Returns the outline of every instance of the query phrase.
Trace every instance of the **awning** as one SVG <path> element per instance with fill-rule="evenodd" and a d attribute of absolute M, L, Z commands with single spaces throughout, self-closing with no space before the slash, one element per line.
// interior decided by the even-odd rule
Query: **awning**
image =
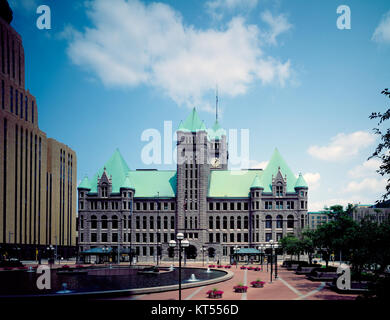
<path fill-rule="evenodd" d="M 111 254 L 112 250 L 112 248 L 94 248 L 81 252 L 80 253 L 80 254 L 89 255 L 100 255 Z"/>
<path fill-rule="evenodd" d="M 256 255 L 261 253 L 258 249 L 252 248 L 242 248 L 236 253 L 239 255 Z"/>

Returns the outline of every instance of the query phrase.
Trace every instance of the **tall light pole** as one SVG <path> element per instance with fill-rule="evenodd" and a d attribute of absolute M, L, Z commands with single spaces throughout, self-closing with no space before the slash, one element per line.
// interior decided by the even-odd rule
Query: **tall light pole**
<path fill-rule="evenodd" d="M 203 245 L 202 248 L 202 266 L 204 266 L 204 254 L 207 249 L 206 246 Z"/>
<path fill-rule="evenodd" d="M 275 252 L 275 279 L 279 278 L 278 277 L 277 272 L 277 266 L 278 260 L 277 255 L 278 257 L 277 252 L 278 247 L 279 249 L 279 244 L 277 243 L 274 244 Z"/>
<path fill-rule="evenodd" d="M 235 254 L 236 269 L 237 269 L 238 261 L 238 255 L 237 257 L 238 252 L 240 249 L 237 245 L 236 246 L 235 245 L 233 249 Z"/>
<path fill-rule="evenodd" d="M 178 233 L 176 236 L 176 238 L 179 244 L 179 300 L 181 300 L 181 257 L 182 247 L 185 248 L 189 247 L 189 241 L 185 239 L 184 238 L 184 234 L 182 233 Z M 168 245 L 172 248 L 176 247 L 176 242 L 175 240 L 171 240 Z"/>
<path fill-rule="evenodd" d="M 271 262 L 270 260 L 271 264 L 270 277 L 270 283 L 272 283 L 273 266 L 273 242 L 272 238 L 269 242 L 268 248 L 271 248 L 271 260 L 270 258 Z"/>

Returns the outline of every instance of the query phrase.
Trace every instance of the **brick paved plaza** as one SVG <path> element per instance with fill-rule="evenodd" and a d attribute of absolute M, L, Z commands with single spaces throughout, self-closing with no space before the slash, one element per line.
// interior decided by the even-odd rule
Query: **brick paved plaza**
<path fill-rule="evenodd" d="M 265 266 L 264 271 L 245 270 L 241 270 L 239 265 L 237 269 L 234 265 L 230 270 L 235 274 L 233 278 L 224 282 L 195 288 L 186 289 L 182 290 L 182 300 L 212 300 L 207 297 L 206 292 L 215 288 L 224 291 L 222 300 L 353 300 L 358 296 L 355 294 L 339 294 L 327 288 L 324 282 L 313 282 L 309 280 L 303 275 L 296 275 L 293 271 L 289 271 L 279 266 L 278 269 L 278 279 L 273 279 L 270 284 L 270 274 Z M 178 300 L 178 290 L 158 293 L 138 295 L 130 297 L 122 297 L 114 299 L 146 300 Z M 247 293 L 235 293 L 233 287 L 240 283 L 248 286 Z M 249 283 L 259 278 L 266 283 L 263 288 L 252 288 Z M 188 267 L 200 267 L 202 264 L 187 264 Z"/>

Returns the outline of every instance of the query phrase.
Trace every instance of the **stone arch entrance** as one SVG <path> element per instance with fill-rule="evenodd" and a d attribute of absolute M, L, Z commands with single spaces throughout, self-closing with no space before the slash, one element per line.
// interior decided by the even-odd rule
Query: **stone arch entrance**
<path fill-rule="evenodd" d="M 186 257 L 188 259 L 196 259 L 197 255 L 197 249 L 194 245 L 190 245 L 189 247 L 185 249 Z"/>

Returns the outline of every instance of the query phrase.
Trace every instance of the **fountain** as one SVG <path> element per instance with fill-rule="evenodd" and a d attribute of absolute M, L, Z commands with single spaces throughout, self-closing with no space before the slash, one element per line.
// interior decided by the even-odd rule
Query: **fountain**
<path fill-rule="evenodd" d="M 71 290 L 67 290 L 67 283 L 62 283 L 62 290 L 56 292 L 62 294 L 70 293 L 72 292 Z"/>
<path fill-rule="evenodd" d="M 206 273 L 210 273 L 213 272 L 209 269 L 211 268 L 207 268 Z"/>
<path fill-rule="evenodd" d="M 169 271 L 174 271 L 174 268 L 172 264 L 171 265 L 169 269 Z"/>
<path fill-rule="evenodd" d="M 189 282 L 194 282 L 199 281 L 195 276 L 195 274 L 191 274 L 190 279 L 186 280 Z"/>

